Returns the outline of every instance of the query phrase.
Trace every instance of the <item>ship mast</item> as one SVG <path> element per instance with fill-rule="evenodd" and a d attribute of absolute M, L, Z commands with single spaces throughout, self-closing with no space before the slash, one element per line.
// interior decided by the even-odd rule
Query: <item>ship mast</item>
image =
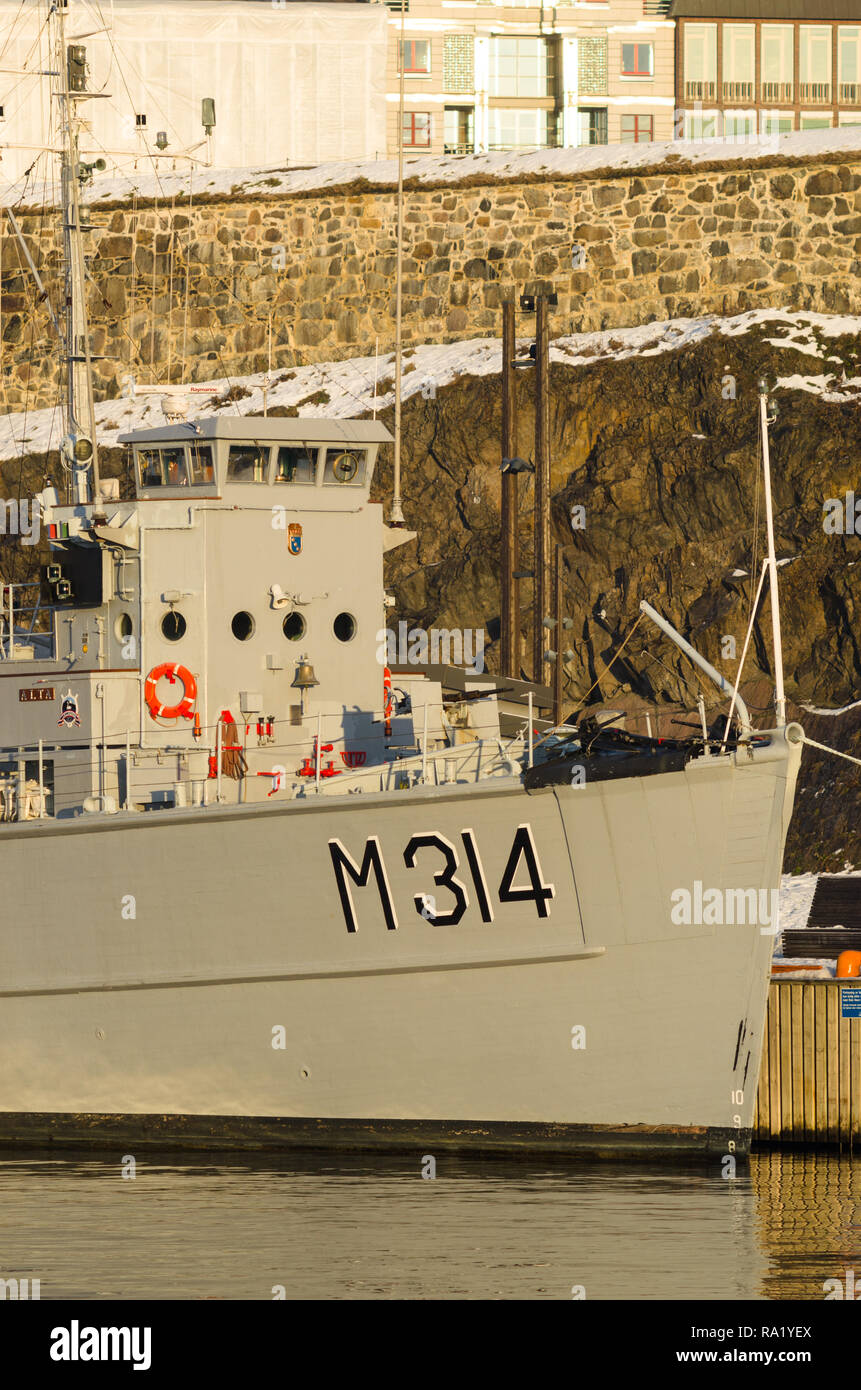
<path fill-rule="evenodd" d="M 92 95 L 86 91 L 86 55 L 82 46 L 66 43 L 65 21 L 70 0 L 48 0 L 54 92 L 60 111 L 61 142 L 60 163 L 65 284 L 65 366 L 66 388 L 64 407 L 65 436 L 62 448 L 67 467 L 71 470 L 73 498 L 76 504 L 99 503 L 99 475 L 90 343 L 85 288 L 86 271 L 81 226 L 79 136 L 82 124 L 78 112 L 78 103 Z"/>
<path fill-rule="evenodd" d="M 401 494 L 402 370 L 402 277 L 404 210 L 403 206 L 405 78 L 405 13 L 408 0 L 401 0 L 401 12 L 399 46 L 400 84 L 399 89 L 398 130 L 397 238 L 396 251 L 396 320 L 395 343 L 395 396 L 393 494 L 390 515 L 390 524 L 395 527 L 402 527 L 404 523 Z"/>
<path fill-rule="evenodd" d="M 783 728 L 786 723 L 786 701 L 785 696 L 782 643 L 772 497 L 769 441 L 768 384 L 764 378 L 759 381 L 759 398 L 762 458 L 766 515 L 770 601 L 772 624 L 773 652 L 775 668 L 775 699 L 777 728 Z"/>

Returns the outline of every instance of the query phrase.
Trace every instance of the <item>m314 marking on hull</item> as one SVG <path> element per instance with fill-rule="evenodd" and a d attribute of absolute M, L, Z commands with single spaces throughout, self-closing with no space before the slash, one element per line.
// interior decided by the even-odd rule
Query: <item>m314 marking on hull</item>
<path fill-rule="evenodd" d="M 456 847 L 448 837 L 435 830 L 412 834 L 403 852 L 404 865 L 409 869 L 417 868 L 417 856 L 421 850 L 438 850 L 445 863 L 433 875 L 433 885 L 449 892 L 454 900 L 449 908 L 441 912 L 436 909 L 436 897 L 427 891 L 415 893 L 413 901 L 417 914 L 435 925 L 458 926 L 471 907 L 468 887 L 457 875 L 460 866 Z M 328 842 L 339 896 L 348 933 L 356 933 L 358 925 L 348 878 L 359 888 L 367 887 L 373 872 L 387 929 L 398 929 L 398 917 L 379 838 L 373 835 L 366 839 L 360 863 L 356 863 L 340 840 L 333 837 Z M 544 882 L 531 825 L 524 823 L 517 828 L 497 893 L 499 903 L 533 902 L 539 919 L 549 918 L 551 901 L 556 895 L 555 885 Z M 460 832 L 480 920 L 487 925 L 494 920 L 493 905 L 474 831 L 468 827 Z M 528 885 L 513 882 L 523 860 L 529 880 Z"/>

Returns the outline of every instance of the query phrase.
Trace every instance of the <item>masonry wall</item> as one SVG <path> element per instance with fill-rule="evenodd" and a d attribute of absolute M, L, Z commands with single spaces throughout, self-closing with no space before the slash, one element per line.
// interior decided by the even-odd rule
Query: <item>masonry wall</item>
<path fill-rule="evenodd" d="M 727 167 L 706 172 L 671 172 L 672 165 L 650 174 L 420 189 L 407 194 L 404 266 L 404 343 L 499 335 L 502 300 L 536 288 L 556 290 L 553 334 L 626 326 L 657 319 L 775 306 L 861 314 L 861 159 L 842 161 Z M 391 190 L 202 202 L 193 206 L 92 209 L 90 309 L 98 394 L 117 395 L 131 370 L 142 380 L 202 380 L 266 370 L 271 317 L 273 367 L 373 353 L 377 337 L 383 353 L 393 347 L 395 292 L 395 198 Z M 53 404 L 57 396 L 56 350 L 45 307 L 39 303 L 16 241 L 6 234 L 2 244 L 0 412 Z M 52 217 L 32 212 L 19 217 L 54 304 L 60 306 L 59 243 Z"/>

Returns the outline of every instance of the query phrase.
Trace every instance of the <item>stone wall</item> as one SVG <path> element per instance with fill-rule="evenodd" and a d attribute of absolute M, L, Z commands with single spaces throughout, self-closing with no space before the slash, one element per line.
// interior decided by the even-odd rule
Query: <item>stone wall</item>
<path fill-rule="evenodd" d="M 669 163 L 651 172 L 437 186 L 407 192 L 404 264 L 404 343 L 498 335 L 502 300 L 538 288 L 556 290 L 553 335 L 708 313 L 728 314 L 755 307 L 809 308 L 829 312 L 861 312 L 861 158 L 853 154 L 795 163 L 763 161 L 699 170 Z M 205 380 L 266 370 L 271 317 L 273 367 L 281 370 L 303 362 L 362 355 L 393 348 L 395 296 L 395 200 L 392 190 L 351 189 L 302 195 L 211 199 L 188 206 L 92 207 L 89 301 L 98 395 L 116 395 L 130 370 L 141 380 Z M 0 411 L 53 404 L 57 393 L 56 352 L 45 307 L 38 302 L 17 243 L 7 234 L 2 246 Z M 59 240 L 50 215 L 31 211 L 19 217 L 53 302 L 59 306 Z"/>

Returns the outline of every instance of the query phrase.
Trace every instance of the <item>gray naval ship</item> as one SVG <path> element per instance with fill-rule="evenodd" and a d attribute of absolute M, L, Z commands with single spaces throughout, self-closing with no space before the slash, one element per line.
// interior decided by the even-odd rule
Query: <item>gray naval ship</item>
<path fill-rule="evenodd" d="M 374 421 L 218 417 L 131 433 L 136 496 L 63 505 L 49 489 L 41 499 L 52 548 L 48 633 L 7 625 L 0 689 L 7 908 L 0 931 L 0 1127 L 4 1138 L 378 1145 L 546 1146 L 564 1151 L 744 1151 L 749 1144 L 773 941 L 768 913 L 722 922 L 677 910 L 681 892 L 752 896 L 777 888 L 800 751 L 793 724 L 755 733 L 746 714 L 725 747 L 703 736 L 672 744 L 586 724 L 536 739 L 507 682 L 463 671 L 459 694 L 432 668 L 401 669 L 391 690 L 378 648 L 384 603 L 383 552 L 410 534 L 385 526 L 381 506 L 368 500 L 376 453 L 388 432 Z"/>
<path fill-rule="evenodd" d="M 377 421 L 213 415 L 129 433 L 133 496 L 100 476 L 83 287 L 77 105 L 88 95 L 65 61 L 62 7 L 52 12 L 65 142 L 62 164 L 66 263 L 65 489 L 46 487 L 39 500 L 52 551 L 40 586 L 6 589 L 0 679 L 0 847 L 7 884 L 0 936 L 0 1140 L 20 1143 L 378 1147 L 556 1151 L 566 1154 L 743 1154 L 749 1148 L 775 924 L 762 905 L 776 891 L 804 735 L 782 717 L 757 732 L 735 691 L 724 733 L 663 742 L 588 720 L 537 734 L 524 684 L 428 664 L 388 673 L 379 640 L 386 623 L 383 553 L 410 538 L 369 498 L 378 450 L 391 436 Z M 729 695 L 727 683 L 646 604 L 660 626 Z"/>

